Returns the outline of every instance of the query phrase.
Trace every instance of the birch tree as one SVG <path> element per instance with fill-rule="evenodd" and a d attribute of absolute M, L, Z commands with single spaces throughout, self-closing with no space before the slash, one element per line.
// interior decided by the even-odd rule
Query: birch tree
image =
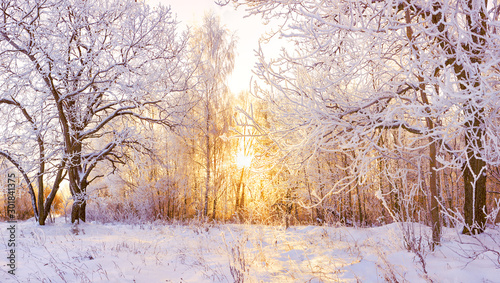
<path fill-rule="evenodd" d="M 281 117 L 283 128 L 275 131 L 276 138 L 292 157 L 294 152 L 312 150 L 308 158 L 314 157 L 314 152 L 356 152 L 349 156 L 351 177 L 335 185 L 334 190 L 346 188 L 356 180 L 356 175 L 365 175 L 375 160 L 402 160 L 407 165 L 387 172 L 392 178 L 411 173 L 418 177 L 416 185 L 424 188 L 431 195 L 429 204 L 435 244 L 439 242 L 440 233 L 437 176 L 439 171 L 448 168 L 459 170 L 463 176 L 465 233 L 481 233 L 486 221 L 486 166 L 498 164 L 499 156 L 496 116 L 498 112 L 498 88 L 499 38 L 497 34 L 499 9 L 497 1 L 462 0 L 428 1 L 394 0 L 388 1 L 234 1 L 238 5 L 246 5 L 250 14 L 259 14 L 265 19 L 283 19 L 281 35 L 290 38 L 297 46 L 296 50 L 285 52 L 276 60 L 266 60 L 261 50 L 257 73 L 267 86 L 257 90 L 275 105 L 276 116 Z M 390 147 L 379 142 L 384 132 L 388 132 L 392 140 Z M 294 140 L 287 137 L 293 129 Z M 461 142 L 454 146 L 452 141 L 457 139 Z"/>
<path fill-rule="evenodd" d="M 206 14 L 202 25 L 194 30 L 190 43 L 192 65 L 197 67 L 192 80 L 193 86 L 191 93 L 197 102 L 190 115 L 192 132 L 190 132 L 200 138 L 194 145 L 202 159 L 201 163 L 204 171 L 204 187 L 202 216 L 208 216 L 210 194 L 213 198 L 213 218 L 216 210 L 218 191 L 224 180 L 223 164 L 229 157 L 227 148 L 228 144 L 220 138 L 228 130 L 232 112 L 229 99 L 229 90 L 227 86 L 227 78 L 234 68 L 235 47 L 236 39 L 226 27 L 222 26 L 218 17 L 213 14 Z"/>
<path fill-rule="evenodd" d="M 139 121 L 159 123 L 169 127 L 175 125 L 175 110 L 171 104 L 174 91 L 185 87 L 182 83 L 185 70 L 181 70 L 181 55 L 185 42 L 176 32 L 176 23 L 167 7 L 153 8 L 134 1 L 103 1 L 57 0 L 35 1 L 3 1 L 0 6 L 1 19 L 0 30 L 0 57 L 2 78 L 1 111 L 9 117 L 5 122 L 8 130 L 2 135 L 0 143 L 0 154 L 9 160 L 22 174 L 32 194 L 34 210 L 40 224 L 44 224 L 48 209 L 63 180 L 68 179 L 73 201 L 71 222 L 85 220 L 85 211 L 87 198 L 86 187 L 96 178 L 103 176 L 104 172 L 93 172 L 99 163 L 108 162 L 113 168 L 127 160 L 127 148 L 132 147 L 141 150 L 144 144 L 134 130 Z M 51 192 L 44 203 L 44 181 L 52 184 Z M 38 190 L 38 199 L 36 203 L 33 191 L 36 186 Z"/>

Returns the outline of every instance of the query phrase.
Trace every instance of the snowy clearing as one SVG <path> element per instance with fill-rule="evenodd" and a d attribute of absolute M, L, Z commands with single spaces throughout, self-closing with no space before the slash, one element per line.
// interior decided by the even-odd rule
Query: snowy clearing
<path fill-rule="evenodd" d="M 3 255 L 0 259 L 2 282 L 262 282 L 383 282 L 387 281 L 416 282 L 496 282 L 500 276 L 499 248 L 500 228 L 491 228 L 477 238 L 459 235 L 454 229 L 446 229 L 443 236 L 443 245 L 431 253 L 427 248 L 420 256 L 405 250 L 399 225 L 395 224 L 372 228 L 298 226 L 285 230 L 280 227 L 253 225 L 213 225 L 209 224 L 174 225 L 152 224 L 134 225 L 86 223 L 79 225 L 76 229 L 59 217 L 54 224 L 39 226 L 32 220 L 18 223 L 16 243 L 18 247 L 16 254 L 18 267 L 15 277 L 7 273 L 7 256 L 8 223 L 0 223 L 0 233 Z M 409 224 L 416 236 L 424 234 L 422 244 L 427 241 L 430 230 L 417 224 Z"/>

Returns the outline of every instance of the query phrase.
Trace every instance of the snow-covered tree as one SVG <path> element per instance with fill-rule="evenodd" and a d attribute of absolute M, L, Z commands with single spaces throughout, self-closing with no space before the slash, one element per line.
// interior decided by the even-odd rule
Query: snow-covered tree
<path fill-rule="evenodd" d="M 176 120 L 172 96 L 176 90 L 182 89 L 185 72 L 180 64 L 185 42 L 176 32 L 176 25 L 169 8 L 161 7 L 154 9 L 135 1 L 40 0 L 3 1 L 0 6 L 1 19 L 0 28 L 0 57 L 1 79 L 0 109 L 3 113 L 5 127 L 0 139 L 0 154 L 12 162 L 22 174 L 32 193 L 34 210 L 40 224 L 43 225 L 52 201 L 62 181 L 67 179 L 74 201 L 72 209 L 72 222 L 81 220 L 85 221 L 86 187 L 96 178 L 102 176 L 103 172 L 93 172 L 98 163 L 107 162 L 113 166 L 124 163 L 127 158 L 127 148 L 141 149 L 145 144 L 136 133 L 137 121 L 151 122 L 172 126 Z M 51 192 L 44 204 L 44 182 L 52 183 Z M 38 199 L 35 204 L 34 187 L 38 188 Z"/>
<path fill-rule="evenodd" d="M 191 145 L 197 156 L 197 161 L 204 173 L 203 180 L 204 188 L 200 211 L 206 217 L 209 212 L 209 200 L 212 199 L 212 217 L 215 217 L 218 200 L 227 175 L 223 167 L 229 156 L 228 143 L 219 137 L 227 132 L 231 121 L 233 110 L 230 104 L 230 95 L 227 83 L 228 75 L 232 72 L 234 65 L 236 37 L 226 27 L 221 25 L 219 17 L 210 13 L 205 15 L 202 25 L 194 29 L 190 42 L 190 57 L 196 69 L 191 81 L 193 86 L 189 93 L 197 103 L 190 112 L 188 125 L 181 134 L 188 140 L 192 139 Z"/>
<path fill-rule="evenodd" d="M 381 168 L 391 181 L 412 173 L 417 178 L 413 183 L 430 194 L 430 210 L 435 242 L 439 242 L 438 173 L 447 168 L 458 170 L 463 175 L 465 233 L 481 233 L 486 221 L 486 170 L 488 165 L 497 165 L 499 160 L 497 111 L 500 52 L 498 29 L 499 6 L 497 1 L 477 0 L 422 1 L 402 0 L 380 1 L 373 0 L 339 1 L 277 1 L 241 0 L 234 3 L 246 6 L 250 14 L 259 14 L 266 19 L 283 20 L 281 35 L 292 39 L 298 48 L 286 50 L 277 60 L 266 60 L 261 52 L 257 73 L 267 85 L 259 90 L 274 106 L 276 116 L 281 118 L 280 128 L 274 129 L 275 140 L 280 142 L 290 156 L 306 158 L 292 160 L 300 164 L 324 151 L 348 155 L 348 169 L 352 176 L 335 185 L 336 189 L 348 188 L 351 183 L 360 181 L 356 176 L 366 176 L 377 160 L 402 162 L 401 166 Z M 298 154 L 306 150 L 313 154 Z"/>

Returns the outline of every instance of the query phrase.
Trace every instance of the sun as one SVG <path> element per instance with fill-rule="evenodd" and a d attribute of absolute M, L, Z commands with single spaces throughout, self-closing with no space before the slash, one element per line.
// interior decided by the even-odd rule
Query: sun
<path fill-rule="evenodd" d="M 243 152 L 245 151 L 239 150 L 236 156 L 236 166 L 237 164 L 238 168 L 242 168 L 249 167 L 251 164 L 253 157 L 253 156 L 244 154 L 246 153 Z"/>

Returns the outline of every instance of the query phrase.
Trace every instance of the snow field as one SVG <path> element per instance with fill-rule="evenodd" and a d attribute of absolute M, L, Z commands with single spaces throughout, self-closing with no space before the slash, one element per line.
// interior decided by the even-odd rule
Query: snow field
<path fill-rule="evenodd" d="M 432 252 L 427 248 L 414 252 L 406 251 L 401 231 L 401 223 L 372 228 L 300 226 L 288 228 L 255 225 L 211 224 L 192 224 L 182 225 L 148 224 L 138 225 L 85 223 L 75 226 L 65 223 L 63 218 L 58 218 L 55 223 L 40 227 L 32 220 L 18 223 L 16 262 L 18 266 L 15 277 L 7 273 L 7 223 L 0 223 L 0 237 L 3 254 L 0 258 L 0 282 L 249 282 L 384 282 L 388 281 L 409 282 L 498 282 L 500 278 L 500 229 L 494 226 L 478 237 L 460 236 L 455 229 L 445 229 L 442 245 Z M 417 224 L 410 224 L 425 244 L 430 236 L 430 228 Z"/>

